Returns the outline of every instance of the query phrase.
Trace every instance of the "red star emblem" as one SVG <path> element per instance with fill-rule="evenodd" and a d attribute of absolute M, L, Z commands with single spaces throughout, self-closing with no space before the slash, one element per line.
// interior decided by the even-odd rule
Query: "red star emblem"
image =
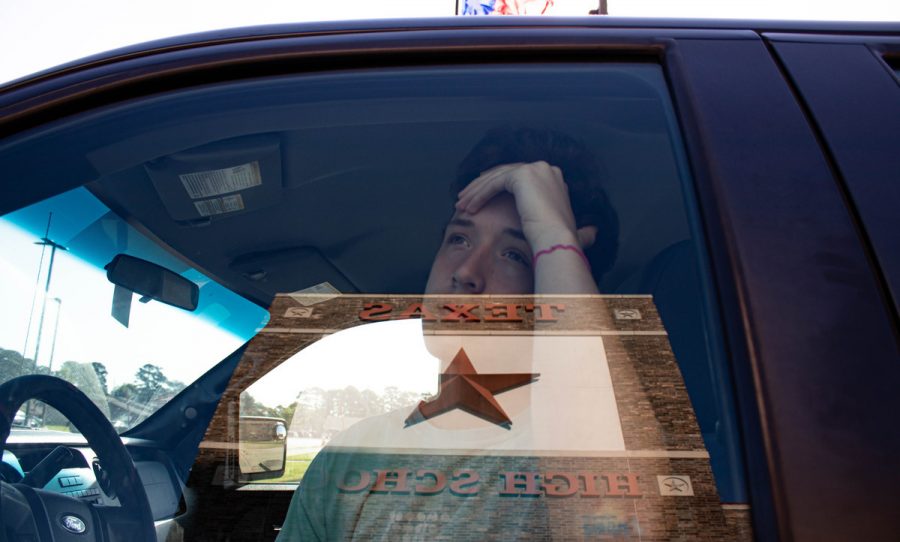
<path fill-rule="evenodd" d="M 481 374 L 477 373 L 464 350 L 460 349 L 443 374 L 440 375 L 440 385 L 439 394 L 432 400 L 420 402 L 416 408 L 407 418 L 405 423 L 407 427 L 457 408 L 509 429 L 512 422 L 495 398 L 494 395 L 531 383 L 539 377 L 539 373 L 521 373 Z"/>

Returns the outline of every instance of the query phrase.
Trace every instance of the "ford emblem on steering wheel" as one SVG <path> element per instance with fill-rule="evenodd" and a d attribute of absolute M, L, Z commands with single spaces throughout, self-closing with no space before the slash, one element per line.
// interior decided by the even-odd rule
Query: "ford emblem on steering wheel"
<path fill-rule="evenodd" d="M 65 515 L 60 518 L 61 525 L 68 531 L 74 534 L 83 534 L 87 529 L 85 522 L 79 517 L 72 515 Z"/>

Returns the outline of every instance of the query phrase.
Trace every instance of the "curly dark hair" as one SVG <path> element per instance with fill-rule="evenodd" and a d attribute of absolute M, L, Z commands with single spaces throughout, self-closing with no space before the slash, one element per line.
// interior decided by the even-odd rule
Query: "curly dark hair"
<path fill-rule="evenodd" d="M 560 169 L 568 186 L 570 201 L 578 228 L 593 225 L 598 231 L 595 243 L 585 251 L 595 276 L 600 277 L 611 268 L 616 258 L 619 232 L 618 219 L 602 186 L 604 172 L 597 159 L 584 143 L 558 131 L 526 127 L 499 127 L 489 130 L 463 160 L 459 166 L 456 179 L 451 189 L 454 196 L 483 172 L 496 166 L 509 163 L 544 161 Z"/>

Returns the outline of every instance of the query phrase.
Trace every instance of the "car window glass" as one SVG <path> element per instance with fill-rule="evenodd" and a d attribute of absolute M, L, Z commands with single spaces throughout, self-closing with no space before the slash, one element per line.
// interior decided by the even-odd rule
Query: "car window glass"
<path fill-rule="evenodd" d="M 134 239 L 136 253 L 200 284 L 199 332 L 185 325 L 182 313 L 128 346 L 135 353 L 166 342 L 174 354 L 121 361 L 123 378 L 165 358 L 175 363 L 165 377 L 203 390 L 204 370 L 243 344 L 192 467 L 192 492 L 205 503 L 227 491 L 297 491 L 281 530 L 283 538 L 397 538 L 462 537 L 461 528 L 512 539 L 556 527 L 560 538 L 622 537 L 652 531 L 664 538 L 709 536 L 727 538 L 749 529 L 749 512 L 730 384 L 689 169 L 662 67 L 649 62 L 458 66 L 326 72 L 204 86 L 104 108 L 10 144 L 6 160 L 30 164 L 50 152 L 54 158 L 31 171 L 36 183 L 81 175 L 90 182 L 55 198 L 83 198 L 72 209 L 97 209 L 80 227 L 95 227 L 101 239 Z M 35 207 L 20 243 L 39 256 L 33 242 L 43 235 L 70 248 L 71 240 L 44 233 L 52 198 Z M 109 314 L 111 287 L 99 271 L 120 249 L 115 243 L 89 258 L 105 296 L 93 318 L 115 328 Z M 14 316 L 28 315 L 36 265 L 32 261 L 22 272 L 25 296 Z M 480 189 L 490 194 L 475 207 L 454 207 L 468 193 L 470 205 Z M 113 364 L 102 354 L 83 354 L 73 362 Z M 155 302 L 134 304 L 135 326 Z M 135 387 L 160 375 L 147 370 L 134 376 Z M 201 350 L 204 359 L 185 360 L 187 346 Z M 63 282 L 62 262 L 52 280 Z M 23 354 L 15 339 L 6 348 Z"/>

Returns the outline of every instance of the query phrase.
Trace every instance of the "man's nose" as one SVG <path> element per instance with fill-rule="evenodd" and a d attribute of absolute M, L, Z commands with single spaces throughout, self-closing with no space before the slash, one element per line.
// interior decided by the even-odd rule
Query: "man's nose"
<path fill-rule="evenodd" d="M 473 251 L 456 269 L 453 275 L 453 288 L 456 293 L 476 294 L 480 294 L 484 292 L 486 284 L 486 279 L 489 265 L 487 255 L 483 253 L 485 251 Z"/>

